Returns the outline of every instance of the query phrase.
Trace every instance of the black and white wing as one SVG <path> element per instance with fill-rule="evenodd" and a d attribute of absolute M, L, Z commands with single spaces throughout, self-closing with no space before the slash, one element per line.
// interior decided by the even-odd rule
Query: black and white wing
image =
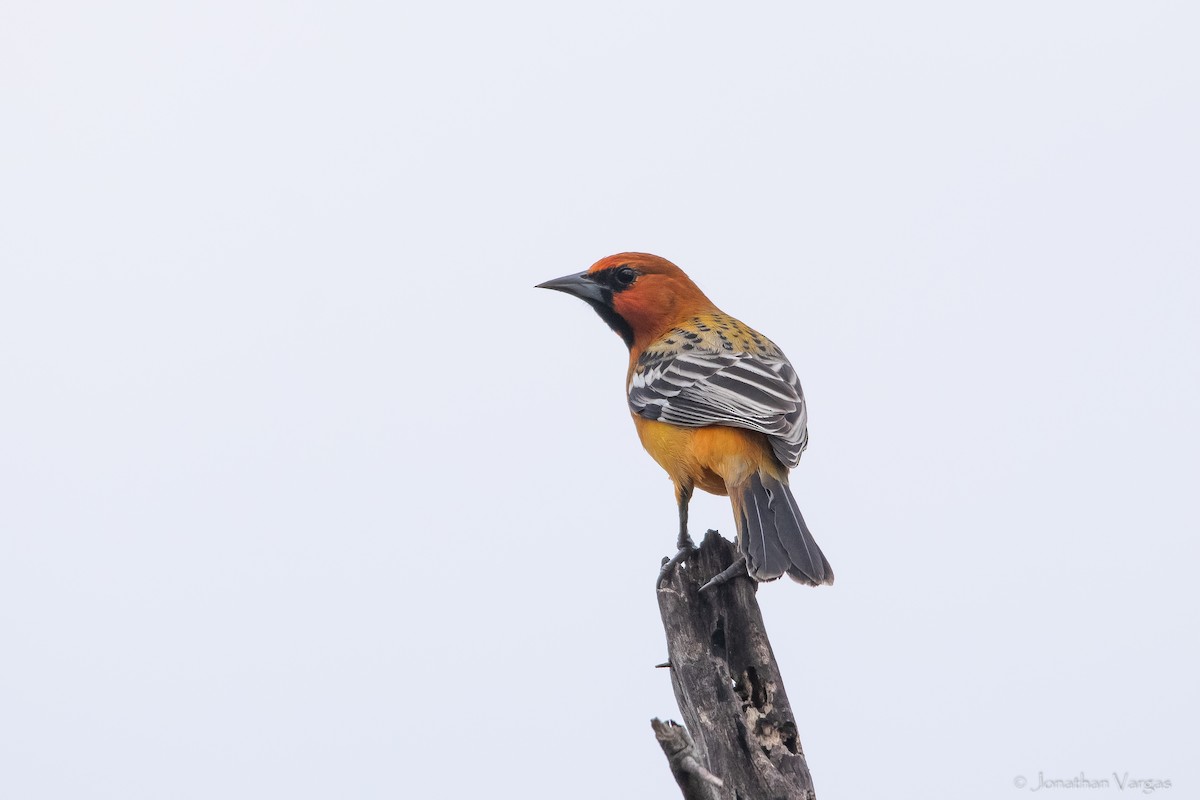
<path fill-rule="evenodd" d="M 789 469 L 797 465 L 808 441 L 806 405 L 799 380 L 788 360 L 776 348 L 766 353 L 706 349 L 647 351 L 638 361 L 629 385 L 629 403 L 633 412 L 645 418 L 688 427 L 723 425 L 758 431 L 768 435 L 774 454 Z"/>

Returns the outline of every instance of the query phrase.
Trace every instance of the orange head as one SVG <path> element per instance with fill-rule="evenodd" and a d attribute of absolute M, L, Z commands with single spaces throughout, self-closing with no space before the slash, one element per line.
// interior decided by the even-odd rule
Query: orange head
<path fill-rule="evenodd" d="M 712 303 L 681 269 L 665 259 L 651 254 L 628 252 L 602 258 L 585 271 L 542 283 L 537 287 L 563 291 L 584 299 L 622 337 L 630 348 L 642 347 L 657 338 L 679 321 L 694 315 L 716 310 Z"/>

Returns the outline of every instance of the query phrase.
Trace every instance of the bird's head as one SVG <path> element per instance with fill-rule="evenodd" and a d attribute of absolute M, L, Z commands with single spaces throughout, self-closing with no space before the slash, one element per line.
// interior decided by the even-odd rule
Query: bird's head
<path fill-rule="evenodd" d="M 670 328 L 672 324 L 685 317 L 715 310 L 711 302 L 681 269 L 666 259 L 651 254 L 627 252 L 609 256 L 598 261 L 587 270 L 545 282 L 536 287 L 566 292 L 585 300 L 619 334 L 629 347 L 650 342 Z"/>

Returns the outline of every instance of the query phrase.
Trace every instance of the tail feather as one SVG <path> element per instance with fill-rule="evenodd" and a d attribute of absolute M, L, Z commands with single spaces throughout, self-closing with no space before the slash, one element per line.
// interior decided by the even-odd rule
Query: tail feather
<path fill-rule="evenodd" d="M 731 492 L 739 529 L 739 541 L 751 575 L 761 581 L 773 580 L 785 574 L 797 581 L 810 585 L 833 584 L 833 570 L 813 538 L 786 483 L 762 472 L 753 474 L 745 484 Z"/>
<path fill-rule="evenodd" d="M 766 540 L 764 523 L 755 495 L 748 493 L 744 497 L 739 495 L 734 498 L 738 517 L 739 541 L 742 552 L 746 557 L 748 565 L 760 565 L 766 562 Z"/>
<path fill-rule="evenodd" d="M 791 562 L 783 544 L 777 534 L 773 511 L 770 506 L 770 497 L 763 493 L 747 492 L 744 496 L 744 522 L 741 539 L 743 552 L 747 555 L 747 560 L 752 572 L 758 580 L 772 580 L 782 576 Z"/>

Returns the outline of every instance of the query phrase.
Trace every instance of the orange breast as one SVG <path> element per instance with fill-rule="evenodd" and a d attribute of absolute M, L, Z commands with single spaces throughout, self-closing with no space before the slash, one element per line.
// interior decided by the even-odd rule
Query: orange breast
<path fill-rule="evenodd" d="M 722 426 L 688 428 L 632 416 L 643 446 L 676 483 L 695 486 L 713 494 L 726 495 L 729 487 L 739 485 L 754 472 L 763 469 L 773 474 L 783 471 L 774 459 L 766 436 L 757 432 Z"/>

